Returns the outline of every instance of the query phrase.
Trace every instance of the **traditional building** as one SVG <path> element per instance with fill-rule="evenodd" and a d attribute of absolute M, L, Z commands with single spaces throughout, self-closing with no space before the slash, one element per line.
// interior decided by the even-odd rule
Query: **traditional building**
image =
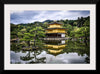
<path fill-rule="evenodd" d="M 48 24 L 49 27 L 45 30 L 46 32 L 46 39 L 49 40 L 57 40 L 58 39 L 59 40 L 65 39 L 66 30 L 67 29 L 63 28 L 62 27 L 63 24 L 56 22 L 55 22 Z M 56 38 L 56 39 L 55 39 L 55 38 Z"/>

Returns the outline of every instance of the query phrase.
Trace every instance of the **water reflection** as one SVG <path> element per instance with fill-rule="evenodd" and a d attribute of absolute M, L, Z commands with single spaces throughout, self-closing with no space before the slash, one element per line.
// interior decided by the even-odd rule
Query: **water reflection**
<path fill-rule="evenodd" d="M 56 56 L 62 53 L 63 52 L 63 48 L 64 50 L 66 46 L 65 41 L 66 40 L 60 41 L 53 41 L 49 40 L 51 41 L 45 41 L 46 45 L 45 43 L 45 46 L 48 51 L 48 54 L 52 54 L 52 55 Z"/>
<path fill-rule="evenodd" d="M 85 61 L 85 59 L 86 55 L 85 54 L 82 58 L 82 56 L 78 56 L 78 54 L 76 53 L 72 53 L 66 54 L 68 53 L 62 53 L 64 54 L 60 54 L 56 56 L 55 56 L 48 54 L 47 55 L 47 63 L 57 64 L 55 63 L 59 64 L 63 64 L 61 63 L 66 64 L 72 64 L 75 63 L 73 64 L 79 63 L 77 64 L 83 63 L 87 63 L 83 61 Z"/>
<path fill-rule="evenodd" d="M 26 51 L 25 53 L 22 53 L 22 51 L 20 52 L 14 53 L 16 52 L 11 51 L 11 63 L 21 63 L 25 64 L 38 63 L 45 63 L 45 61 L 46 57 L 44 56 L 41 57 L 39 53 L 37 52 Z M 42 52 L 41 53 L 42 55 Z"/>
<path fill-rule="evenodd" d="M 23 49 L 23 45 L 21 45 L 18 43 L 11 43 L 11 50 L 10 54 L 11 58 L 10 60 L 12 64 L 32 64 L 36 63 L 41 64 L 79 64 L 90 63 L 89 55 L 90 57 L 89 51 L 89 47 L 86 46 L 82 43 L 77 42 L 73 41 L 64 40 L 60 41 L 42 41 L 42 43 L 40 44 L 37 43 L 38 49 L 29 51 L 21 50 Z"/>

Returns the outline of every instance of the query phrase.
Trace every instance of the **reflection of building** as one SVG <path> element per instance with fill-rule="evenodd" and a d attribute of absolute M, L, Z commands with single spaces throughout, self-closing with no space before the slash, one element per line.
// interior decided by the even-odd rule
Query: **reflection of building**
<path fill-rule="evenodd" d="M 49 54 L 51 54 L 55 56 L 62 53 L 63 52 L 63 48 L 64 50 L 66 46 L 65 43 L 61 43 L 62 41 L 53 40 L 55 41 L 48 40 L 48 42 L 46 39 L 45 44 L 46 42 L 45 46 Z"/>

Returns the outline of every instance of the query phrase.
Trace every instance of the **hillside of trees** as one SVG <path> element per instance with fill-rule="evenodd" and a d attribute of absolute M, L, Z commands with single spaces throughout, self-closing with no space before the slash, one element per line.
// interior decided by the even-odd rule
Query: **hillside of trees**
<path fill-rule="evenodd" d="M 45 36 L 45 29 L 48 27 L 47 24 L 55 21 L 51 20 L 44 20 L 46 21 L 42 22 L 37 21 L 33 23 L 24 23 L 18 24 L 16 25 L 12 23 L 10 24 L 11 26 L 11 32 L 10 34 L 11 40 L 14 39 L 19 39 L 19 42 L 23 42 L 24 41 L 26 45 L 26 46 L 30 46 L 31 44 L 30 42 L 35 40 L 39 41 L 36 43 L 40 44 L 41 41 L 40 38 L 44 38 Z M 66 37 L 70 38 L 72 40 L 77 40 L 77 41 L 85 43 L 86 47 L 89 43 L 90 37 L 90 16 L 86 17 L 78 17 L 77 20 L 67 20 L 69 19 L 63 20 L 56 20 L 56 21 L 64 24 L 63 27 L 67 29 L 66 32 Z"/>

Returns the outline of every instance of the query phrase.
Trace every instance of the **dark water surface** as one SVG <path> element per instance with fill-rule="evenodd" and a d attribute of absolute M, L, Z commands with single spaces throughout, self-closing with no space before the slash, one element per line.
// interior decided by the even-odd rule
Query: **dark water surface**
<path fill-rule="evenodd" d="M 63 42 L 65 41 L 56 42 L 52 41 L 50 42 L 46 41 L 48 42 L 43 42 L 42 45 L 38 45 L 37 43 L 38 48 L 35 50 L 28 51 L 22 50 L 23 47 L 24 46 L 18 43 L 11 43 L 10 59 L 10 62 L 13 64 L 86 64 L 90 63 L 89 54 L 90 56 L 89 51 L 90 51 L 89 49 L 89 45 L 87 46 L 85 46 L 85 44 L 80 42 L 72 41 L 67 41 Z"/>

